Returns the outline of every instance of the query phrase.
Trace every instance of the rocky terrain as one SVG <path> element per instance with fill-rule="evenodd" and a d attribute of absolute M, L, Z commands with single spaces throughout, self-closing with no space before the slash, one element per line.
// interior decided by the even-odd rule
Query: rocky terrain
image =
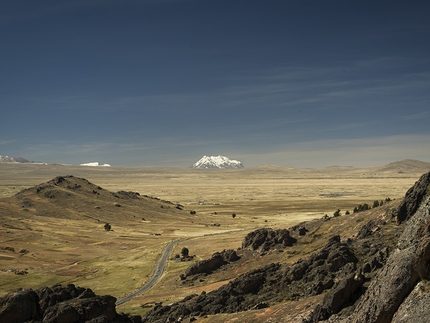
<path fill-rule="evenodd" d="M 339 235 L 332 236 L 323 248 L 309 256 L 298 261 L 289 267 L 274 263 L 247 273 L 231 281 L 217 290 L 199 295 L 191 295 L 180 302 L 166 306 L 157 306 L 145 316 L 144 322 L 161 322 L 165 319 L 183 317 L 198 317 L 220 313 L 231 313 L 268 307 L 270 304 L 322 295 L 309 310 L 302 313 L 300 317 L 284 318 L 299 322 L 317 322 L 325 320 L 333 322 L 406 322 L 411 317 L 416 318 L 415 322 L 423 322 L 428 319 L 419 315 L 430 312 L 426 309 L 428 297 L 427 282 L 430 272 L 428 265 L 430 259 L 429 210 L 430 174 L 425 174 L 407 193 L 400 205 L 383 219 L 373 219 L 361 227 L 354 238 L 342 242 Z M 260 229 L 245 237 L 242 247 L 266 251 L 279 245 L 290 246 L 288 229 L 281 234 L 272 230 Z M 394 237 L 400 235 L 399 239 L 388 240 L 388 234 L 395 230 Z"/>
<path fill-rule="evenodd" d="M 69 285 L 65 287 L 57 286 L 35 290 L 18 290 L 0 298 L 0 322 L 189 322 L 203 320 L 223 313 L 235 315 L 249 312 L 262 313 L 272 307 L 295 309 L 275 318 L 254 320 L 258 322 L 299 322 L 303 323 L 324 322 L 352 323 L 357 322 L 410 322 L 419 323 L 428 321 L 430 294 L 430 213 L 430 173 L 426 173 L 407 191 L 403 201 L 386 206 L 379 212 L 367 213 L 373 216 L 366 218 L 360 214 L 322 219 L 300 224 L 287 230 L 259 229 L 248 234 L 236 250 L 227 250 L 214 254 L 211 258 L 191 265 L 181 277 L 182 283 L 192 280 L 199 275 L 209 275 L 220 270 L 229 270 L 238 262 L 255 257 L 269 257 L 276 259 L 275 255 L 294 254 L 296 246 L 302 246 L 303 251 L 323 226 L 331 225 L 330 230 L 325 229 L 325 235 L 335 227 L 340 233 L 328 236 L 324 245 L 290 264 L 274 262 L 248 272 L 228 281 L 218 289 L 189 295 L 182 300 L 168 305 L 158 303 L 143 317 L 116 314 L 114 297 L 108 296 L 97 296 L 90 290 Z M 355 234 L 345 235 L 345 224 Z"/>

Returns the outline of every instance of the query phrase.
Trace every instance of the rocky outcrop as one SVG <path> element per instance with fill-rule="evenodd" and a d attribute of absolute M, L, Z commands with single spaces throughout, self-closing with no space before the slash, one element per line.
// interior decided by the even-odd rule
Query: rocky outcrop
<path fill-rule="evenodd" d="M 291 246 L 297 241 L 295 238 L 291 237 L 289 231 L 285 229 L 281 229 L 275 230 L 268 228 L 262 228 L 249 233 L 244 239 L 242 246 L 243 249 L 250 248 L 248 249 L 255 250 L 259 249 L 263 252 L 276 248 L 282 248 L 286 246 Z"/>
<path fill-rule="evenodd" d="M 183 299 L 182 301 L 165 306 L 160 305 L 155 307 L 143 318 L 143 322 L 163 322 L 171 318 L 173 322 L 180 317 L 188 317 L 222 313 L 235 313 L 233 312 L 248 310 L 261 303 L 263 299 L 267 298 L 268 286 L 272 286 L 278 280 L 274 279 L 280 274 L 280 264 L 271 264 L 269 265 L 249 272 L 237 278 L 216 290 L 198 295 L 191 295 Z"/>
<path fill-rule="evenodd" d="M 407 191 L 401 203 L 394 214 L 399 224 L 410 218 L 416 211 L 420 205 L 422 201 L 425 196 L 430 194 L 430 172 L 421 176 L 419 180 Z"/>
<path fill-rule="evenodd" d="M 21 289 L 8 294 L 0 299 L 0 322 L 5 323 L 36 322 L 51 323 L 59 323 L 98 322 L 103 323 L 114 322 L 140 322 L 140 317 L 136 317 L 132 318 L 124 315 L 117 315 L 115 308 L 116 298 L 108 295 L 104 296 L 97 296 L 89 289 L 74 286 L 72 283 L 64 287 L 60 285 L 42 288 L 34 291 L 30 289 Z"/>
<path fill-rule="evenodd" d="M 408 190 L 402 202 L 395 213 L 398 223 L 403 225 L 403 231 L 397 243 L 397 247 L 390 255 L 385 264 L 371 281 L 366 291 L 353 305 L 354 309 L 351 314 L 328 318 L 328 322 L 356 323 L 427 322 L 430 304 L 430 297 L 427 282 L 430 278 L 430 216 L 429 212 L 430 200 L 428 189 L 430 182 L 430 173 L 422 176 L 412 188 Z M 307 322 L 317 322 L 322 318 L 328 317 L 316 315 L 319 309 L 317 308 L 312 319 Z"/>
<path fill-rule="evenodd" d="M 40 317 L 41 312 L 38 303 L 39 299 L 37 294 L 31 290 L 18 290 L 8 294 L 0 299 L 0 322 L 7 323 L 12 323 L 28 321 Z"/>
<path fill-rule="evenodd" d="M 189 276 L 204 273 L 208 274 L 213 272 L 215 270 L 228 263 L 236 261 L 240 259 L 235 250 L 225 250 L 221 252 L 214 253 L 210 259 L 199 261 L 192 265 L 187 268 L 184 275 L 180 276 L 183 279 Z"/>
<path fill-rule="evenodd" d="M 421 281 L 415 287 L 405 300 L 402 303 L 394 315 L 391 323 L 403 323 L 407 322 L 420 323 L 427 323 L 429 319 L 430 289 L 427 282 Z"/>
<path fill-rule="evenodd" d="M 155 322 L 172 319 L 221 313 L 232 313 L 257 308 L 265 304 L 287 300 L 294 300 L 298 298 L 318 295 L 334 286 L 339 286 L 331 295 L 324 310 L 336 312 L 342 307 L 361 286 L 362 280 L 357 279 L 350 281 L 348 277 L 355 277 L 357 259 L 349 245 L 340 241 L 340 236 L 333 236 L 321 250 L 307 258 L 298 261 L 292 265 L 286 267 L 279 264 L 271 264 L 244 274 L 226 284 L 218 289 L 208 293 L 186 297 L 183 301 L 165 306 L 158 306 L 152 309 L 144 318 L 144 322 Z"/>
<path fill-rule="evenodd" d="M 352 322 L 356 323 L 361 322 L 365 323 L 375 322 L 380 323 L 391 322 L 395 313 L 398 311 L 404 301 L 422 279 L 430 279 L 428 264 L 430 260 L 430 236 L 428 228 L 428 224 L 430 219 L 428 209 L 428 199 L 415 213 L 413 217 L 408 222 L 402 235 L 399 240 L 398 247 L 390 256 L 385 265 L 371 282 L 365 294 L 358 300 L 353 314 L 349 317 L 347 322 Z"/>

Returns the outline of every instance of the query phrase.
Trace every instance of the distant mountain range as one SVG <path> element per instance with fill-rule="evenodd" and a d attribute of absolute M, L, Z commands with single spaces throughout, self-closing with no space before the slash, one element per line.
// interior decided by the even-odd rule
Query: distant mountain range
<path fill-rule="evenodd" d="M 84 166 L 99 167 L 111 167 L 111 165 L 107 164 L 100 164 L 97 162 L 88 162 L 90 163 L 85 163 L 78 165 L 80 166 Z"/>
<path fill-rule="evenodd" d="M 235 160 L 232 160 L 224 156 L 210 156 L 210 157 L 205 155 L 198 161 L 194 164 L 193 163 L 192 168 L 199 169 L 235 169 L 244 168 L 243 164 L 239 161 Z"/>
<path fill-rule="evenodd" d="M 30 163 L 30 161 L 26 159 L 19 157 L 1 156 L 0 154 L 0 163 Z"/>

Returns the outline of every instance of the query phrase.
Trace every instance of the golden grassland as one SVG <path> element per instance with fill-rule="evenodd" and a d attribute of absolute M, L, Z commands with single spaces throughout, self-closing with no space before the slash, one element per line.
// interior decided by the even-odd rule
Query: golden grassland
<path fill-rule="evenodd" d="M 335 210 L 350 211 L 360 203 L 372 204 L 374 200 L 397 199 L 403 197 L 407 189 L 428 169 L 428 165 L 404 163 L 370 168 L 335 167 L 318 170 L 268 166 L 241 170 L 199 170 L 175 168 L 120 168 L 84 167 L 57 165 L 34 165 L 0 164 L 0 296 L 18 287 L 36 288 L 57 283 L 70 283 L 91 288 L 98 294 L 108 294 L 120 298 L 138 289 L 147 281 L 164 246 L 171 240 L 182 239 L 174 248 L 172 255 L 178 254 L 185 245 L 198 260 L 209 258 L 214 252 L 226 249 L 237 249 L 247 233 L 259 227 L 288 228 L 298 223 L 321 217 L 325 214 L 332 215 Z M 116 209 L 113 202 L 87 201 L 84 207 L 78 202 L 67 206 L 68 212 L 76 213 L 74 217 L 62 217 L 61 207 L 55 216 L 49 215 L 51 204 L 39 200 L 35 211 L 12 203 L 12 196 L 21 190 L 47 181 L 57 176 L 68 174 L 87 179 L 92 183 L 110 191 L 126 190 L 182 204 L 185 209 L 180 212 L 172 207 L 168 210 L 149 211 L 130 204 Z M 271 261 L 290 262 L 314 250 L 326 240 L 316 238 L 342 229 L 345 235 L 348 230 L 332 222 L 318 232 L 309 235 L 309 243 L 296 254 L 273 255 L 247 263 L 240 263 L 229 273 L 220 273 L 192 286 L 182 286 L 179 277 L 191 263 L 170 261 L 162 280 L 148 292 L 118 307 L 118 311 L 141 314 L 147 311 L 141 305 L 162 301 L 168 304 L 190 294 L 215 289 L 241 273 Z M 361 222 L 366 217 L 356 218 L 343 216 L 343 226 Z M 106 222 L 112 223 L 112 231 L 105 231 L 102 226 Z M 27 275 L 15 275 L 11 269 L 28 271 Z M 196 211 L 196 215 L 190 215 L 189 211 Z"/>

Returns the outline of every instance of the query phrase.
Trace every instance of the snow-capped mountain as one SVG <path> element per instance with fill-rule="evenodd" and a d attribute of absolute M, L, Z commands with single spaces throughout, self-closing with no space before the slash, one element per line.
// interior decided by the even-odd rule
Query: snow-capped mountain
<path fill-rule="evenodd" d="M 100 164 L 97 162 L 88 162 L 90 163 L 85 163 L 78 165 L 81 166 L 85 166 L 100 167 L 111 167 L 111 165 L 109 164 Z"/>
<path fill-rule="evenodd" d="M 23 158 L 19 157 L 1 156 L 0 154 L 0 163 L 29 163 L 31 162 Z"/>
<path fill-rule="evenodd" d="M 243 164 L 239 161 L 235 160 L 232 160 L 224 156 L 204 156 L 198 161 L 192 165 L 192 168 L 201 169 L 215 168 L 222 169 L 233 169 L 244 168 Z"/>

